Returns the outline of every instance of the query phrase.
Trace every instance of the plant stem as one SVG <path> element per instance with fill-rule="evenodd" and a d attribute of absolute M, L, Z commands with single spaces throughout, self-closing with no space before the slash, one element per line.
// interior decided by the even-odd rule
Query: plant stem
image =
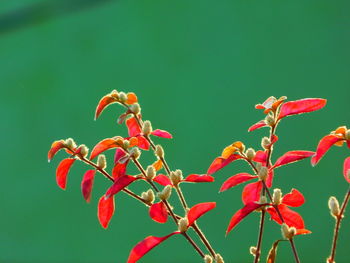
<path fill-rule="evenodd" d="M 261 211 L 260 228 L 259 226 L 258 242 L 256 247 L 256 251 L 254 263 L 258 263 L 260 258 L 261 252 L 261 248 L 263 233 L 265 217 L 266 212 L 264 207 L 263 210 Z"/>
<path fill-rule="evenodd" d="M 334 263 L 336 253 L 337 243 L 341 222 L 343 218 L 345 210 L 350 198 L 350 188 L 347 193 L 341 206 L 341 209 L 339 214 L 336 218 L 336 222 L 334 230 L 334 234 L 331 252 L 331 254 L 327 262 L 330 263 Z"/>

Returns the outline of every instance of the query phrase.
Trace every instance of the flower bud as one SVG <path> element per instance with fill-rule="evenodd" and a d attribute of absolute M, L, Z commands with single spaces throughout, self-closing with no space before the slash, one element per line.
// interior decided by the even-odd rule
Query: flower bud
<path fill-rule="evenodd" d="M 289 239 L 291 239 L 295 236 L 296 232 L 296 228 L 294 227 L 290 227 L 286 224 L 284 222 L 281 226 L 281 230 L 283 238 L 291 240 Z"/>
<path fill-rule="evenodd" d="M 119 94 L 119 101 L 123 103 L 125 103 L 127 100 L 127 95 L 123 92 L 119 92 L 118 96 Z"/>
<path fill-rule="evenodd" d="M 204 259 L 204 263 L 212 263 L 213 262 L 213 258 L 209 255 L 205 255 Z"/>
<path fill-rule="evenodd" d="M 176 171 L 172 171 L 170 174 L 170 178 L 174 186 L 176 186 L 180 183 L 183 178 L 182 171 L 178 169 Z"/>
<path fill-rule="evenodd" d="M 153 180 L 156 175 L 156 171 L 154 167 L 151 165 L 149 165 L 146 170 L 146 176 L 147 180 L 151 181 L 152 180 Z"/>
<path fill-rule="evenodd" d="M 273 195 L 272 200 L 273 198 L 273 203 L 274 205 L 278 205 L 281 204 L 282 200 L 282 193 L 280 189 L 276 188 L 277 189 L 274 189 Z"/>
<path fill-rule="evenodd" d="M 130 111 L 137 115 L 138 114 L 141 112 L 141 108 L 139 104 L 137 103 L 135 103 L 130 106 Z"/>
<path fill-rule="evenodd" d="M 169 199 L 170 195 L 171 195 L 172 187 L 169 185 L 167 185 L 167 187 L 166 185 L 162 191 L 158 193 L 158 197 L 162 200 L 166 200 Z"/>
<path fill-rule="evenodd" d="M 164 158 L 164 151 L 161 145 L 156 145 L 155 151 L 155 155 L 160 158 Z"/>
<path fill-rule="evenodd" d="M 123 147 L 125 150 L 129 148 L 130 144 L 131 143 L 127 140 L 124 140 L 123 143 Z"/>
<path fill-rule="evenodd" d="M 224 261 L 221 255 L 220 254 L 216 254 L 215 257 L 215 261 L 218 263 L 224 263 Z"/>
<path fill-rule="evenodd" d="M 138 159 L 140 157 L 141 153 L 141 151 L 137 148 L 136 147 L 131 149 L 129 154 L 131 154 L 129 155 L 135 159 Z"/>
<path fill-rule="evenodd" d="M 268 149 L 271 143 L 270 139 L 267 137 L 263 137 L 261 143 L 262 148 L 267 149 Z"/>
<path fill-rule="evenodd" d="M 350 139 L 350 129 L 348 129 L 345 134 L 345 139 L 349 141 Z"/>
<path fill-rule="evenodd" d="M 330 211 L 331 215 L 336 218 L 340 215 L 340 209 L 338 199 L 337 201 L 336 197 L 332 196 L 329 199 L 328 204 Z"/>
<path fill-rule="evenodd" d="M 181 218 L 178 223 L 178 230 L 182 233 L 186 232 L 188 228 L 188 219 L 186 218 Z"/>
<path fill-rule="evenodd" d="M 105 155 L 101 154 L 98 156 L 97 165 L 100 169 L 105 169 L 107 165 L 106 159 Z"/>
<path fill-rule="evenodd" d="M 265 123 L 270 126 L 273 126 L 275 123 L 274 117 L 270 115 L 267 115 L 265 119 Z"/>
<path fill-rule="evenodd" d="M 259 171 L 258 174 L 258 176 L 261 181 L 265 181 L 267 177 L 268 173 L 268 168 L 263 166 L 262 166 Z"/>
<path fill-rule="evenodd" d="M 144 135 L 150 135 L 152 132 L 152 126 L 150 121 L 146 121 L 143 123 L 142 132 Z"/>
<path fill-rule="evenodd" d="M 119 99 L 119 96 L 117 90 L 114 89 L 110 94 L 110 96 L 116 99 Z"/>
<path fill-rule="evenodd" d="M 152 189 L 150 189 L 146 192 L 144 192 L 141 194 L 141 198 L 145 200 L 148 204 L 152 204 L 155 198 L 154 191 L 153 193 Z"/>
<path fill-rule="evenodd" d="M 252 148 L 248 148 L 245 154 L 246 154 L 246 155 L 249 160 L 253 160 L 254 156 L 255 158 L 256 153 L 254 149 Z"/>
<path fill-rule="evenodd" d="M 75 142 L 72 138 L 67 138 L 69 139 L 66 139 L 64 143 L 67 148 L 71 150 L 75 149 L 77 146 Z"/>
<path fill-rule="evenodd" d="M 86 157 L 88 154 L 89 149 L 88 148 L 85 144 L 83 144 L 79 146 L 78 151 L 80 152 L 81 156 Z"/>
<path fill-rule="evenodd" d="M 257 248 L 255 246 L 251 246 L 249 250 L 251 255 L 254 255 L 255 256 L 257 252 Z"/>

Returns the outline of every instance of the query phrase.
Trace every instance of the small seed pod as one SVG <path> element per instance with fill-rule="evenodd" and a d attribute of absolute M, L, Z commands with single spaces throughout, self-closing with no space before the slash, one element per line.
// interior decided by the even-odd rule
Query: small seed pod
<path fill-rule="evenodd" d="M 262 148 L 267 149 L 270 147 L 271 142 L 269 138 L 267 137 L 263 137 L 261 143 Z"/>
<path fill-rule="evenodd" d="M 336 218 L 340 215 L 340 210 L 339 203 L 336 197 L 332 196 L 329 199 L 328 204 L 330 211 L 331 215 Z"/>
<path fill-rule="evenodd" d="M 72 138 L 67 138 L 69 139 L 66 139 L 64 143 L 67 148 L 71 150 L 75 149 L 77 146 L 75 142 Z"/>
<path fill-rule="evenodd" d="M 119 101 L 123 103 L 125 103 L 127 100 L 127 95 L 123 92 L 119 92 Z"/>
<path fill-rule="evenodd" d="M 105 155 L 101 154 L 98 156 L 97 165 L 100 169 L 105 169 L 107 166 L 106 158 Z"/>
<path fill-rule="evenodd" d="M 164 151 L 161 145 L 156 145 L 155 151 L 155 155 L 160 158 L 164 158 Z"/>
<path fill-rule="evenodd" d="M 257 252 L 257 248 L 255 246 L 251 246 L 249 250 L 251 252 L 249 253 L 255 256 Z"/>
<path fill-rule="evenodd" d="M 267 115 L 265 119 L 265 123 L 270 126 L 273 126 L 275 123 L 274 117 L 270 115 Z"/>
<path fill-rule="evenodd" d="M 85 144 L 83 144 L 79 146 L 78 151 L 80 152 L 81 156 L 86 157 L 88 154 L 89 149 L 88 148 Z"/>
<path fill-rule="evenodd" d="M 296 228 L 294 227 L 290 227 L 286 224 L 284 222 L 281 226 L 281 230 L 283 238 L 285 239 L 289 239 L 289 240 L 293 238 L 295 236 L 296 232 Z"/>
<path fill-rule="evenodd" d="M 142 132 L 144 135 L 150 135 L 152 132 L 152 126 L 150 121 L 146 121 L 143 123 Z"/>
<path fill-rule="evenodd" d="M 349 141 L 350 139 L 350 129 L 348 129 L 345 134 L 345 139 Z"/>
<path fill-rule="evenodd" d="M 153 193 L 152 189 L 150 189 L 146 192 L 144 192 L 141 194 L 141 198 L 145 200 L 148 204 L 152 204 L 155 198 L 154 191 Z"/>
<path fill-rule="evenodd" d="M 280 189 L 276 188 L 277 189 L 274 189 L 273 195 L 272 200 L 273 198 L 273 203 L 274 205 L 278 205 L 281 204 L 282 200 L 282 193 Z"/>
<path fill-rule="evenodd" d="M 135 147 L 131 149 L 129 153 L 129 155 L 135 159 L 138 159 L 140 157 L 141 153 L 141 151 L 137 148 Z"/>
<path fill-rule="evenodd" d="M 215 257 L 215 261 L 218 263 L 224 263 L 224 261 L 221 255 L 220 254 L 216 254 Z"/>
<path fill-rule="evenodd" d="M 178 230 L 182 233 L 186 232 L 188 228 L 188 219 L 186 218 L 181 218 L 178 223 Z"/>
<path fill-rule="evenodd" d="M 246 154 L 246 155 L 249 160 L 253 160 L 256 154 L 255 150 L 252 148 L 248 148 L 245 154 Z"/>
<path fill-rule="evenodd" d="M 261 181 L 265 181 L 268 175 L 268 171 L 267 167 L 262 166 L 259 171 L 258 174 L 258 176 Z"/>
<path fill-rule="evenodd" d="M 130 111 L 137 115 L 138 114 L 141 112 L 141 108 L 139 104 L 137 103 L 135 103 L 130 106 Z"/>
<path fill-rule="evenodd" d="M 153 180 L 156 175 L 156 171 L 154 167 L 151 165 L 149 165 L 146 170 L 146 176 L 147 180 L 151 181 L 152 180 Z"/>
<path fill-rule="evenodd" d="M 212 263 L 213 262 L 213 258 L 209 255 L 205 255 L 204 259 L 204 263 Z"/>
<path fill-rule="evenodd" d="M 117 90 L 114 89 L 110 94 L 110 96 L 116 99 L 119 99 L 119 95 Z"/>
<path fill-rule="evenodd" d="M 158 193 L 158 197 L 162 200 L 166 200 L 169 199 L 170 195 L 171 195 L 172 187 L 169 185 L 167 185 L 162 191 Z"/>
<path fill-rule="evenodd" d="M 170 174 L 170 178 L 174 186 L 176 186 L 180 183 L 183 178 L 182 171 L 178 169 L 176 171 L 172 171 Z"/>

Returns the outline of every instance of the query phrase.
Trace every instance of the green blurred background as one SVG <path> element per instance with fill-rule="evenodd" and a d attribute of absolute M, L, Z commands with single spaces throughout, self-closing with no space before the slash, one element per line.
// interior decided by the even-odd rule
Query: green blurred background
<path fill-rule="evenodd" d="M 169 130 L 174 136 L 173 140 L 158 139 L 164 146 L 171 168 L 182 168 L 184 173 L 204 173 L 214 158 L 219 155 L 224 147 L 236 140 L 242 140 L 249 146 L 257 148 L 267 129 L 248 134 L 246 129 L 264 116 L 253 107 L 269 96 L 287 96 L 292 100 L 307 97 L 328 98 L 328 107 L 318 112 L 288 118 L 280 125 L 274 158 L 289 150 L 314 150 L 321 137 L 340 125 L 349 125 L 350 37 L 349 1 L 327 1 L 323 0 L 303 1 L 172 1 L 63 1 L 15 0 L 0 2 L 0 52 L 2 163 L 0 234 L 0 261 L 7 263 L 36 262 L 125 262 L 131 248 L 147 235 L 162 236 L 175 229 L 173 224 L 159 225 L 149 219 L 146 208 L 122 193 L 118 195 L 116 212 L 107 232 L 99 226 L 96 214 L 97 200 L 109 185 L 100 175 L 95 181 L 92 204 L 86 205 L 80 193 L 80 180 L 87 167 L 79 163 L 71 171 L 68 181 L 68 189 L 64 192 L 57 187 L 55 181 L 55 168 L 65 153 L 58 154 L 52 163 L 47 164 L 47 152 L 53 140 L 70 137 L 91 147 L 103 138 L 118 135 L 126 136 L 126 128 L 116 124 L 117 115 L 123 111 L 117 106 L 110 107 L 97 122 L 93 121 L 94 109 L 99 99 L 113 89 L 136 92 L 143 108 L 144 119 L 151 119 L 154 127 Z M 340 200 L 348 187 L 342 176 L 342 161 L 350 152 L 344 147 L 332 150 L 317 167 L 313 168 L 305 161 L 279 169 L 275 181 L 275 187 L 280 187 L 285 194 L 293 187 L 303 192 L 307 201 L 304 206 L 296 209 L 303 215 L 307 226 L 314 234 L 295 238 L 303 262 L 324 262 L 329 253 L 334 221 L 329 215 L 327 204 L 328 197 L 335 194 Z M 252 257 L 248 253 L 249 246 L 256 244 L 259 217 L 255 213 L 242 223 L 226 238 L 225 231 L 231 215 L 241 207 L 240 195 L 242 186 L 220 194 L 218 190 L 223 181 L 233 174 L 250 169 L 242 163 L 235 163 L 216 174 L 216 183 L 208 184 L 184 185 L 184 191 L 191 205 L 206 201 L 216 201 L 218 206 L 199 221 L 216 250 L 229 262 L 252 262 Z M 141 262 L 202 262 L 182 237 L 175 237 L 148 254 Z M 347 219 L 342 226 L 336 262 L 347 262 L 350 227 Z M 268 222 L 264 238 L 263 263 L 273 240 L 280 238 L 280 229 L 274 222 Z M 278 262 L 293 262 L 289 246 L 285 242 L 279 249 Z M 148 188 L 145 184 L 139 183 L 131 188 L 138 193 Z M 141 161 L 145 164 L 154 158 L 148 152 Z"/>

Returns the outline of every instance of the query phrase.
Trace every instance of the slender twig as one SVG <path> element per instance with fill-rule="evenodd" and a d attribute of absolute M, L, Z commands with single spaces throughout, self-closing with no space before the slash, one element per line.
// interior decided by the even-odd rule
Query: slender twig
<path fill-rule="evenodd" d="M 261 248 L 263 233 L 265 217 L 265 214 L 266 212 L 264 207 L 263 210 L 261 212 L 261 216 L 259 229 L 258 240 L 256 248 L 255 258 L 254 263 L 258 263 L 261 253 Z"/>

